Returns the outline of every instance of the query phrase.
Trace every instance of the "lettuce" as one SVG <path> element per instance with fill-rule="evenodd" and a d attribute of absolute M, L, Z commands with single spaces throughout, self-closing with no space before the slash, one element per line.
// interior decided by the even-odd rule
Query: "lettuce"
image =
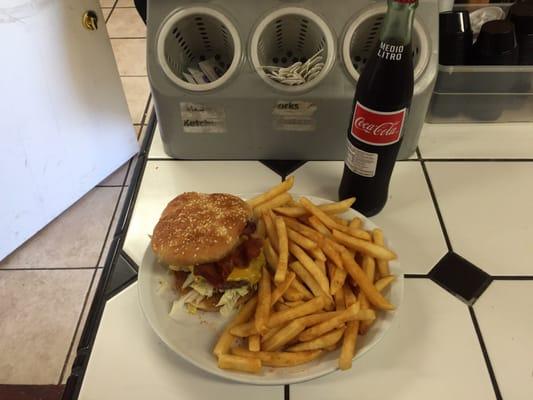
<path fill-rule="evenodd" d="M 201 295 L 205 297 L 210 297 L 213 295 L 214 287 L 205 280 L 203 278 L 195 277 L 198 279 L 194 279 L 194 282 L 190 284 L 191 289 L 192 288 Z"/>
<path fill-rule="evenodd" d="M 232 313 L 239 298 L 246 295 L 250 289 L 247 287 L 239 287 L 241 288 L 228 289 L 224 293 L 217 304 L 217 306 L 221 306 L 220 312 L 223 316 L 227 316 Z"/>

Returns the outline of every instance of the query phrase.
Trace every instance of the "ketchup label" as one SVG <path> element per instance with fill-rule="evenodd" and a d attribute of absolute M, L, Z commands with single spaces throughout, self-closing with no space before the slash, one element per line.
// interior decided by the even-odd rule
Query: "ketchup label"
<path fill-rule="evenodd" d="M 393 144 L 400 140 L 402 130 L 405 119 L 407 108 L 390 112 L 383 112 L 370 109 L 357 102 L 352 122 L 351 133 L 357 139 L 367 144 L 381 146 Z"/>

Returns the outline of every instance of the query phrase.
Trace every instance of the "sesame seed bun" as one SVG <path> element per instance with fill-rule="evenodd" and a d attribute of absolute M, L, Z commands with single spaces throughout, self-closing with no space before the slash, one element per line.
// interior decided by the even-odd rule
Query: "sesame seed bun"
<path fill-rule="evenodd" d="M 239 238 L 248 221 L 251 219 L 252 213 L 250 208 L 245 201 L 233 195 L 220 193 L 208 194 L 193 192 L 187 192 L 176 197 L 167 205 L 154 229 L 152 237 L 152 249 L 160 261 L 169 265 L 186 266 L 218 261 L 230 253 L 239 242 Z"/>

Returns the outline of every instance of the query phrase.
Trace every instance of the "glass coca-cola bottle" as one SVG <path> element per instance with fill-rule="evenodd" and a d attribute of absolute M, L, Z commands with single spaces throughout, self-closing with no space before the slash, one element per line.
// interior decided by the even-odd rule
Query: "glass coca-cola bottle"
<path fill-rule="evenodd" d="M 413 95 L 413 68 L 411 44 L 412 27 L 417 0 L 388 0 L 388 7 L 377 44 L 362 72 L 358 81 L 353 104 L 353 112 L 348 130 L 347 149 L 343 175 L 339 189 L 339 199 L 355 196 L 356 200 L 353 207 L 368 217 L 381 211 L 387 200 L 390 179 L 402 138 L 402 133 Z"/>

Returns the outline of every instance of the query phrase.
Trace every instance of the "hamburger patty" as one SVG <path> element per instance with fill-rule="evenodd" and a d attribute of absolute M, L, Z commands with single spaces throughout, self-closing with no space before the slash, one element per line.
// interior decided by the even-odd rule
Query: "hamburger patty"
<path fill-rule="evenodd" d="M 247 268 L 252 260 L 260 255 L 262 244 L 261 239 L 247 238 L 227 256 L 217 262 L 205 263 L 194 266 L 194 275 L 201 276 L 216 289 L 226 289 L 238 287 L 245 285 L 247 281 L 226 281 L 234 268 Z"/>

